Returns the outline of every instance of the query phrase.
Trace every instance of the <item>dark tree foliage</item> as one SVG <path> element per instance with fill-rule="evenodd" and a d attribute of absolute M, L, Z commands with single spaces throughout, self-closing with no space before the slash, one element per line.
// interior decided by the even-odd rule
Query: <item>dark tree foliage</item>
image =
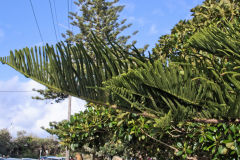
<path fill-rule="evenodd" d="M 109 1 L 105 0 L 80 0 L 73 2 L 79 10 L 76 12 L 70 12 L 69 17 L 71 21 L 71 27 L 78 28 L 80 32 L 74 33 L 69 29 L 66 34 L 63 34 L 64 37 L 68 39 L 65 40 L 71 42 L 80 42 L 85 44 L 87 47 L 91 41 L 91 31 L 95 32 L 96 36 L 107 42 L 109 37 L 113 41 L 115 41 L 121 45 L 126 45 L 127 41 L 131 36 L 127 36 L 121 35 L 121 32 L 130 27 L 132 24 L 125 25 L 127 19 L 120 20 L 119 14 L 124 8 L 123 4 L 118 6 L 119 0 L 113 0 Z M 134 35 L 137 31 L 133 33 Z"/>
<path fill-rule="evenodd" d="M 51 155 L 58 155 L 62 154 L 65 149 L 61 147 L 58 141 L 50 138 L 40 138 L 33 136 L 29 135 L 24 131 L 18 131 L 17 133 L 17 137 L 15 138 L 12 137 L 7 129 L 4 129 L 0 130 L 0 154 L 5 156 L 16 157 L 25 158 L 23 157 L 32 158 L 39 158 L 39 154 L 41 149 L 42 151 L 42 156 L 46 155 L 46 150 L 48 150 L 48 154 Z"/>
<path fill-rule="evenodd" d="M 1 129 L 0 132 L 0 154 L 3 155 L 9 155 L 9 153 L 11 149 L 11 138 L 12 138 L 8 130 L 6 129 Z"/>
<path fill-rule="evenodd" d="M 200 30 L 205 27 L 207 27 L 213 23 L 217 24 L 220 29 L 223 25 L 225 20 L 232 21 L 236 17 L 240 17 L 240 2 L 237 0 L 205 0 L 202 4 L 197 6 L 191 10 L 192 14 L 192 18 L 188 20 L 180 20 L 172 29 L 170 34 L 164 35 L 161 36 L 156 45 L 153 49 L 153 53 L 156 58 L 166 59 L 169 61 L 182 61 L 186 60 L 188 56 L 192 51 L 186 44 L 189 39 L 192 35 Z"/>
<path fill-rule="evenodd" d="M 105 0 L 78 0 L 74 2 L 74 3 L 79 10 L 76 12 L 70 12 L 69 17 L 71 21 L 71 28 L 78 28 L 75 34 L 72 29 L 69 28 L 66 33 L 61 35 L 66 38 L 66 42 L 71 44 L 78 43 L 83 43 L 86 48 L 90 48 L 91 39 L 92 39 L 91 32 L 94 31 L 95 35 L 100 38 L 107 44 L 109 39 L 116 42 L 120 45 L 129 48 L 131 45 L 136 43 L 134 40 L 130 46 L 127 42 L 131 37 L 130 35 L 125 36 L 121 34 L 125 29 L 129 28 L 132 24 L 125 24 L 127 19 L 120 20 L 119 14 L 124 8 L 123 4 L 118 6 L 119 0 L 113 0 L 109 1 Z M 35 99 L 42 100 L 47 99 L 54 100 L 58 103 L 68 97 L 65 93 L 57 92 L 51 89 L 46 89 L 44 90 L 35 90 L 42 96 L 32 97 Z M 135 31 L 132 35 L 136 35 L 138 31 Z M 88 49 L 88 54 L 92 56 L 92 54 Z M 145 50 L 147 47 L 145 45 Z"/>
<path fill-rule="evenodd" d="M 156 157 L 160 159 L 205 159 L 209 157 L 213 159 L 239 159 L 239 128 L 240 110 L 240 46 L 240 22 L 239 17 L 233 15 L 238 14 L 239 1 L 226 0 L 206 0 L 203 5 L 195 8 L 195 14 L 192 20 L 183 21 L 175 26 L 171 35 L 167 35 L 160 40 L 160 44 L 149 57 L 135 48 L 132 52 L 110 40 L 106 43 L 92 33 L 91 45 L 87 46 L 82 43 L 72 45 L 60 43 L 55 46 L 45 46 L 33 49 L 26 48 L 10 53 L 9 57 L 0 58 L 1 62 L 9 65 L 26 76 L 60 92 L 81 98 L 89 102 L 93 107 L 72 117 L 70 122 L 63 122 L 52 124 L 54 130 L 47 130 L 59 136 L 66 146 L 75 150 L 86 151 L 84 146 L 88 147 L 98 154 L 103 153 L 113 155 L 105 149 L 119 142 L 120 146 L 114 149 L 116 153 L 124 156 L 125 152 L 132 153 L 126 157 L 135 156 L 139 158 Z M 221 18 L 207 17 L 219 14 Z M 121 146 L 128 149 L 123 150 Z"/>

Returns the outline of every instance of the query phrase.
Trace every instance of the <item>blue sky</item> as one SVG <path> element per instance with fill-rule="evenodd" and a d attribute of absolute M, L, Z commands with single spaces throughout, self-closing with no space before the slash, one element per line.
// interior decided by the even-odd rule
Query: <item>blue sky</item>
<path fill-rule="evenodd" d="M 140 31 L 136 36 L 132 37 L 132 40 L 137 40 L 137 47 L 142 47 L 146 44 L 150 44 L 150 48 L 154 47 L 160 36 L 169 33 L 171 29 L 179 20 L 191 18 L 191 14 L 190 9 L 203 2 L 203 0 L 124 0 L 120 0 L 120 4 L 125 5 L 125 8 L 120 15 L 120 19 L 126 18 L 128 23 L 133 23 L 132 27 L 126 30 L 123 34 L 129 34 L 136 30 Z M 24 129 L 37 135 L 42 136 L 46 136 L 47 134 L 40 130 L 40 126 L 46 126 L 50 121 L 63 119 L 66 112 L 67 102 L 65 101 L 60 104 L 51 104 L 48 102 L 37 101 L 31 99 L 33 92 L 25 93 L 0 93 L 0 114 L 4 114 L 4 116 L 0 116 L 0 128 L 10 128 L 14 134 L 18 130 Z M 10 50 L 19 49 L 28 46 L 28 47 L 42 44 L 32 12 L 30 2 L 29 0 L 6 0 L 0 2 L 0 56 L 8 56 Z M 31 80 L 26 78 L 18 73 L 8 66 L 0 64 L 0 90 L 31 90 L 31 88 L 42 88 L 42 86 Z M 50 9 L 48 0 L 32 0 L 35 11 L 44 42 L 47 42 L 53 44 L 57 42 L 54 33 Z M 60 34 L 65 32 L 68 26 L 67 13 L 67 0 L 55 0 L 58 22 L 56 25 L 58 39 L 63 40 Z M 76 112 L 83 108 L 85 102 L 75 99 L 73 104 L 74 112 Z M 76 11 L 77 9 L 74 4 L 69 4 L 71 10 Z M 59 110 L 57 115 L 54 109 Z M 76 33 L 79 30 L 74 29 Z M 53 6 L 53 0 L 51 0 L 52 4 Z"/>

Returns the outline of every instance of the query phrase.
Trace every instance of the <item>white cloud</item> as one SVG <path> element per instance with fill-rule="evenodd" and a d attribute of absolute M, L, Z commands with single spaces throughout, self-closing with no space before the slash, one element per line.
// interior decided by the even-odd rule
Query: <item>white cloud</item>
<path fill-rule="evenodd" d="M 45 101 L 34 100 L 30 97 L 38 95 L 36 92 L 0 92 L 0 128 L 8 128 L 10 132 L 14 135 L 16 135 L 17 131 L 21 130 L 25 130 L 29 133 L 43 137 L 49 136 L 50 135 L 40 128 L 43 126 L 48 127 L 49 122 L 54 121 L 60 121 L 67 118 L 67 112 L 68 106 L 67 108 L 68 101 L 67 99 L 60 103 L 55 103 L 53 104 L 47 103 Z M 32 80 L 24 81 L 26 82 L 21 82 L 18 77 L 13 77 L 12 79 L 5 81 L 0 81 L 0 91 L 30 91 L 34 88 L 39 89 L 44 87 L 38 83 Z M 84 104 L 85 106 L 85 101 L 73 97 L 72 102 L 72 114 L 80 111 L 85 109 Z"/>
<path fill-rule="evenodd" d="M 155 24 L 152 24 L 149 31 L 150 34 L 157 34 L 159 31 L 158 32 L 157 28 Z"/>

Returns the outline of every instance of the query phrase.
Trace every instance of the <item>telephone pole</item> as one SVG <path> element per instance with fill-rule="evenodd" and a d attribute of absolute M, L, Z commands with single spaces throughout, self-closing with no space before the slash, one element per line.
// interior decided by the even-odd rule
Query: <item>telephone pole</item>
<path fill-rule="evenodd" d="M 70 121 L 71 113 L 71 97 L 69 94 L 68 99 L 68 121 Z M 66 147 L 66 160 L 69 160 L 70 153 L 68 149 Z"/>

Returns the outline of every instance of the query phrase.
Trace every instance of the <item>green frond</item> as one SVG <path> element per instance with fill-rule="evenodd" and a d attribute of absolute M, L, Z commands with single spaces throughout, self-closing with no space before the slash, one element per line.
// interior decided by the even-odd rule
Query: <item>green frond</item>
<path fill-rule="evenodd" d="M 240 32 L 239 21 L 237 18 L 231 22 L 225 21 L 222 29 L 218 28 L 216 24 L 210 26 L 193 35 L 189 42 L 190 46 L 198 50 L 201 50 L 205 52 L 210 59 L 203 58 L 202 60 L 207 66 L 207 70 L 204 71 L 210 73 L 209 80 L 215 85 L 212 85 L 212 92 L 216 98 L 216 102 L 221 104 L 227 106 L 228 110 L 226 113 L 227 117 L 232 118 L 239 118 L 240 114 L 240 103 L 239 99 L 240 89 L 240 72 L 239 68 L 240 64 Z M 200 52 L 200 55 L 204 52 Z"/>
<path fill-rule="evenodd" d="M 116 45 L 109 47 L 105 44 L 95 37 L 92 39 L 91 48 L 91 52 L 86 50 L 82 43 L 76 44 L 75 46 L 65 45 L 63 42 L 59 43 L 55 46 L 51 46 L 47 45 L 40 48 L 25 48 L 21 50 L 15 50 L 15 52 L 10 51 L 10 56 L 6 57 L 1 57 L 0 60 L 3 64 L 7 64 L 24 75 L 54 90 L 78 97 L 85 100 L 99 104 L 108 104 L 108 94 L 103 90 L 97 88 L 103 87 L 102 82 L 110 79 L 114 76 L 117 76 L 131 68 L 136 68 L 138 62 L 134 62 L 129 65 L 129 60 L 133 61 L 128 54 L 124 54 L 124 49 Z"/>
<path fill-rule="evenodd" d="M 170 65 L 169 67 L 165 67 L 159 59 L 153 63 L 145 63 L 144 67 L 135 70 L 131 70 L 127 73 L 122 74 L 109 80 L 104 83 L 106 89 L 114 95 L 113 101 L 122 103 L 116 103 L 120 106 L 124 104 L 134 106 L 137 104 L 141 111 L 146 111 L 161 117 L 170 111 L 174 114 L 179 115 L 183 118 L 182 114 L 178 114 L 180 107 L 185 116 L 192 110 L 201 113 L 201 109 L 202 110 L 206 109 L 206 101 L 210 98 L 207 94 L 209 90 L 208 88 L 209 86 L 196 80 L 192 80 L 193 76 L 198 73 L 192 70 L 192 65 Z M 197 116 L 201 116 L 200 114 Z"/>

